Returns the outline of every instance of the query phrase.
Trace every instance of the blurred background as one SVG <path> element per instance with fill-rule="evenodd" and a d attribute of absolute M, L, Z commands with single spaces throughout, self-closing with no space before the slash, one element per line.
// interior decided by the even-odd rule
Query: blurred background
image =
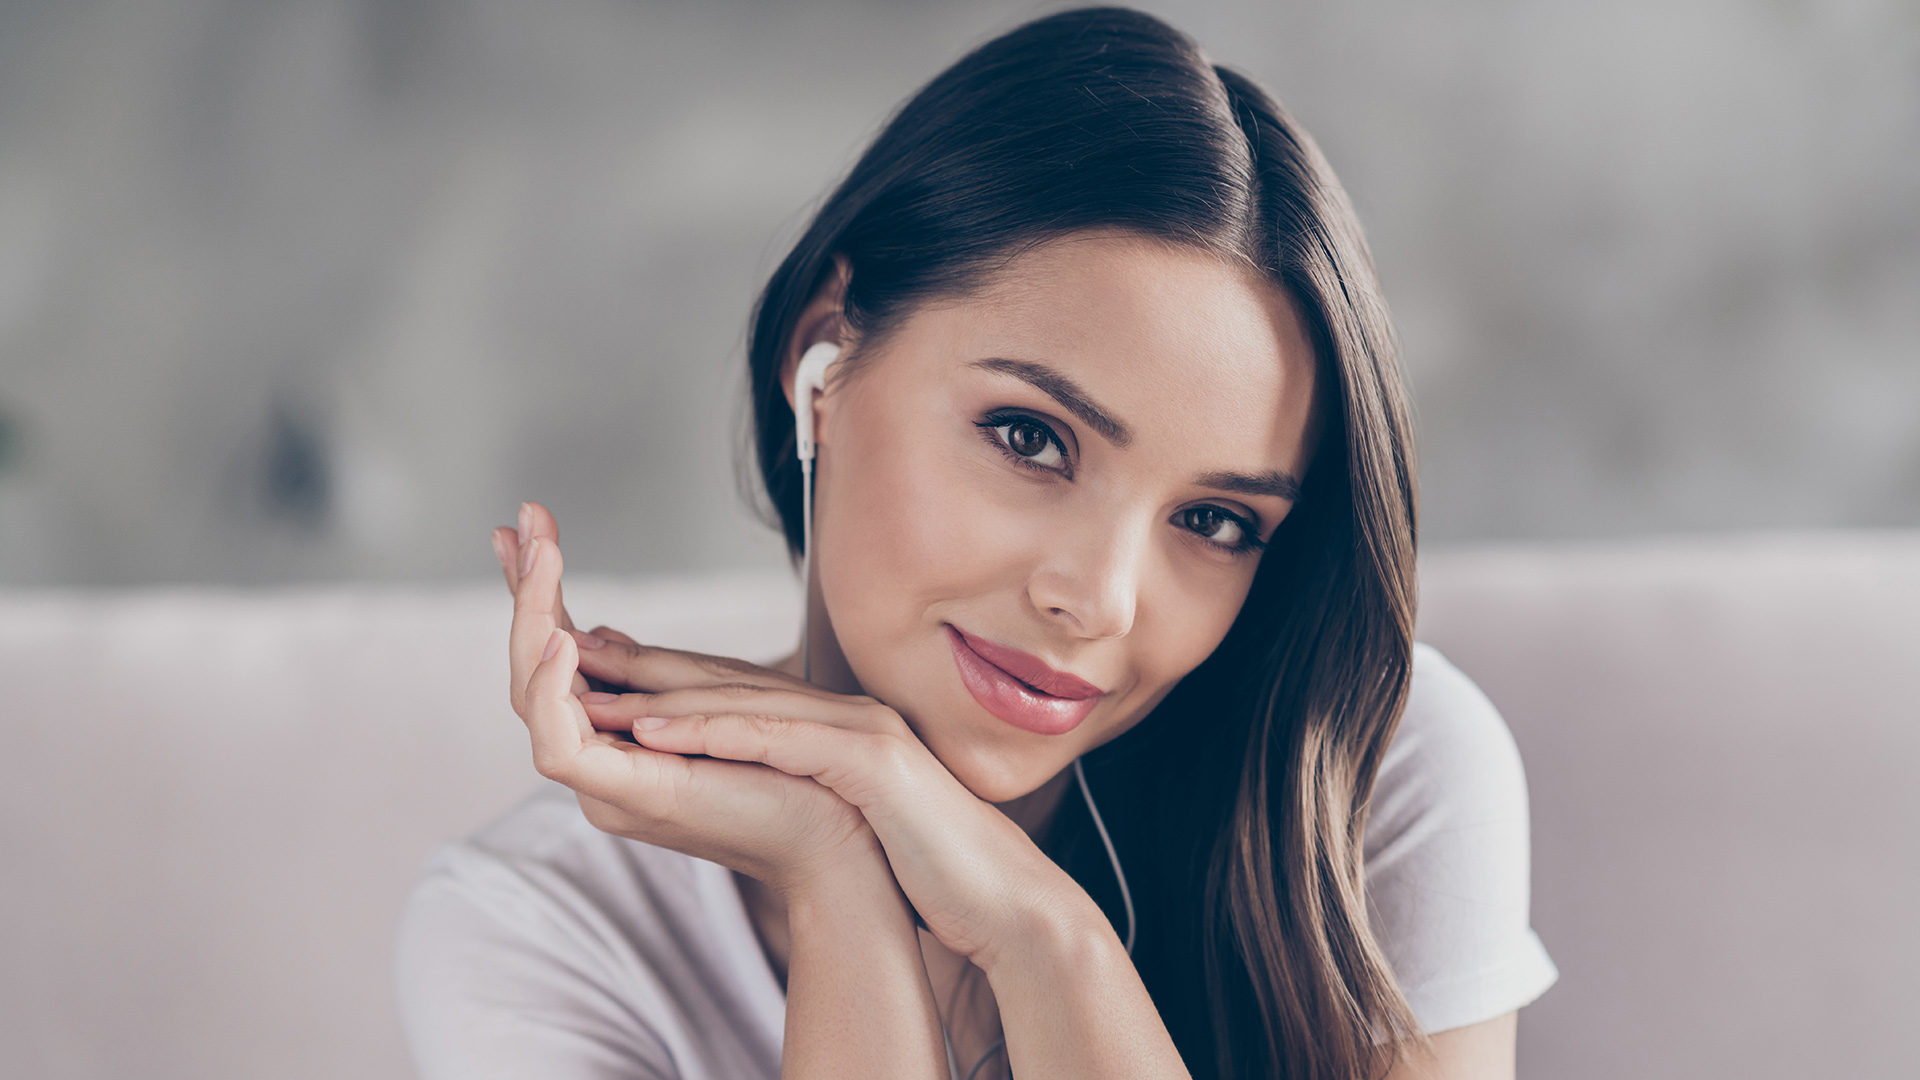
<path fill-rule="evenodd" d="M 1052 7 L 1025 0 L 704 0 L 0 0 L 0 889 L 0 1077 L 399 1078 L 410 1073 L 387 971 L 393 925 L 426 851 L 499 813 L 538 783 L 502 687 L 507 607 L 485 533 L 533 497 L 561 516 L 575 612 L 665 644 L 765 658 L 791 645 L 798 591 L 738 482 L 745 320 L 759 284 L 893 106 L 970 46 Z M 1419 633 L 1471 672 L 1505 714 L 1526 760 L 1532 796 L 1534 924 L 1564 975 L 1521 1024 L 1521 1075 L 1571 1080 L 1910 1076 L 1920 950 L 1920 739 L 1911 686 L 1920 646 L 1920 5 L 1911 0 L 1452 0 L 1144 2 L 1276 92 L 1319 139 L 1356 200 L 1398 317 L 1421 424 L 1425 541 Z"/>
<path fill-rule="evenodd" d="M 0 584 L 82 586 L 463 578 L 493 572 L 485 527 L 510 521 L 519 499 L 547 500 L 565 524 L 570 568 L 606 573 L 773 569 L 782 557 L 736 485 L 745 318 L 759 282 L 891 107 L 966 48 L 1052 5 L 1012 2 L 639 3 L 616 0 L 7 0 L 0 4 Z M 1144 3 L 1277 92 L 1321 142 L 1359 204 L 1399 320 L 1422 425 L 1426 539 L 1435 543 L 1920 523 L 1920 7 L 1906 0 L 1621 0 L 1604 4 L 1318 0 L 1208 3 Z"/>

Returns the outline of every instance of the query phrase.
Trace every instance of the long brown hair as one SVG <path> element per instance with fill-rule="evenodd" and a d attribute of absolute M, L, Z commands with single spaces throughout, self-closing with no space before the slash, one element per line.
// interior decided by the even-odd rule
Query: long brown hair
<path fill-rule="evenodd" d="M 1136 963 L 1190 1069 L 1200 1075 L 1359 1080 L 1379 1074 L 1395 1048 L 1420 1036 L 1368 924 L 1362 848 L 1368 796 L 1408 692 L 1414 615 L 1415 489 L 1411 426 L 1386 306 L 1353 207 L 1317 147 L 1272 98 L 1243 75 L 1212 65 L 1191 41 L 1158 19 L 1126 9 L 1094 7 L 1038 19 L 981 46 L 918 91 L 886 125 L 772 276 L 757 306 L 748 350 L 760 481 L 792 548 L 801 542 L 800 503 L 791 418 L 778 373 L 801 311 L 842 255 L 850 268 L 844 315 L 865 338 L 880 335 L 924 301 L 974 288 L 1010 251 L 1082 229 L 1123 229 L 1252 263 L 1292 296 L 1311 334 L 1322 376 L 1318 442 L 1297 503 L 1263 554 L 1248 600 L 1222 645 L 1139 726 L 1086 759 L 1141 906 Z M 1068 805 L 1048 838 L 1048 849 L 1104 904 L 1115 897 L 1106 859 L 1090 855 L 1084 819 Z"/>

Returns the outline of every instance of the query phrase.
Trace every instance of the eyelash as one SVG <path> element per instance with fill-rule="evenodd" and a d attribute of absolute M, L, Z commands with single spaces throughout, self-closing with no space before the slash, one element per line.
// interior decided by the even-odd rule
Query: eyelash
<path fill-rule="evenodd" d="M 1072 472 L 1042 465 L 1014 452 L 997 430 L 1016 424 L 1030 424 L 1044 432 L 1048 441 L 1070 465 L 1071 456 L 1065 443 L 1050 424 L 1028 413 L 1014 411 L 993 412 L 975 423 L 985 439 L 1013 463 L 1033 471 L 1072 478 Z M 1241 531 L 1242 539 L 1238 544 L 1224 544 L 1188 529 L 1203 543 L 1235 556 L 1256 554 L 1267 547 L 1267 541 L 1261 540 L 1255 523 L 1242 515 L 1215 504 L 1203 504 L 1181 509 L 1180 516 L 1192 510 L 1209 509 L 1234 522 Z"/>

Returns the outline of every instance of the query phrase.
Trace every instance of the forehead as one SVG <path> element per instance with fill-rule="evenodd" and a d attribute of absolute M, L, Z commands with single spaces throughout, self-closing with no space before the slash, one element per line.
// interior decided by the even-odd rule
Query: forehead
<path fill-rule="evenodd" d="M 912 319 L 908 334 L 961 362 L 996 356 L 1042 362 L 1065 372 L 1145 439 L 1158 427 L 1190 438 L 1193 423 L 1203 421 L 1216 437 L 1265 456 L 1292 459 L 1267 466 L 1295 466 L 1312 407 L 1315 366 L 1305 330 L 1288 294 L 1254 269 L 1205 251 L 1125 234 L 1085 234 L 1052 241 L 1019 254 L 970 296 L 928 307 Z"/>

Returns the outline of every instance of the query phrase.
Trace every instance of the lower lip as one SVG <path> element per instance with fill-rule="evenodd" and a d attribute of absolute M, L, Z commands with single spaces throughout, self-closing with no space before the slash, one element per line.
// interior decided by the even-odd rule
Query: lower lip
<path fill-rule="evenodd" d="M 996 717 L 1018 728 L 1042 735 L 1062 735 L 1078 726 L 1100 701 L 1099 697 L 1068 699 L 1039 692 L 977 654 L 952 627 L 946 627 L 950 643 L 962 681 L 977 702 Z"/>

